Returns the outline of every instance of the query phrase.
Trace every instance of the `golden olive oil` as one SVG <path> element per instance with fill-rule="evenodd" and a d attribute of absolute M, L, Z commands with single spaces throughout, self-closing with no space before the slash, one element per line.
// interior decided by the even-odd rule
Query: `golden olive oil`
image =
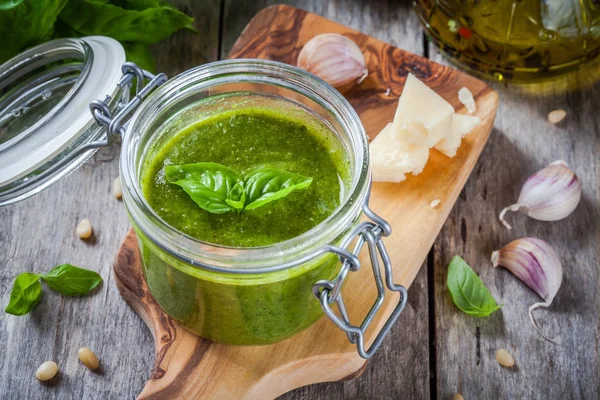
<path fill-rule="evenodd" d="M 431 40 L 448 56 L 462 66 L 497 80 L 508 79 L 521 82 L 535 81 L 562 74 L 595 57 L 600 53 L 600 0 L 467 0 L 416 0 L 415 8 Z"/>

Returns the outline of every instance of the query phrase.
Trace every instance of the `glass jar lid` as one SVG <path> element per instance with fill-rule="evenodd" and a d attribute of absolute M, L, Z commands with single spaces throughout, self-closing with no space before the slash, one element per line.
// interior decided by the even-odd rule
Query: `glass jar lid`
<path fill-rule="evenodd" d="M 101 138 L 106 133 L 95 121 L 88 108 L 89 103 L 108 94 L 114 99 L 121 74 L 121 66 L 125 61 L 125 49 L 115 40 L 107 37 L 93 36 L 79 39 L 61 39 L 47 42 L 26 51 L 0 66 L 0 205 L 9 204 L 26 198 L 44 189 L 76 169 L 94 153 L 95 149 L 83 151 L 86 145 Z"/>

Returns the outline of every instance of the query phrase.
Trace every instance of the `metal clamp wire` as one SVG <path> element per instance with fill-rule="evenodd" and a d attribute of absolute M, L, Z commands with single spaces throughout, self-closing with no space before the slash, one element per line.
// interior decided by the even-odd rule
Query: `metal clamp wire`
<path fill-rule="evenodd" d="M 367 200 L 363 208 L 365 215 L 374 222 L 362 222 L 350 231 L 341 242 L 341 247 L 329 246 L 339 256 L 342 263 L 339 274 L 331 281 L 323 280 L 316 282 L 313 286 L 313 293 L 319 300 L 324 313 L 341 329 L 346 333 L 349 341 L 357 346 L 357 352 L 363 358 L 367 359 L 373 356 L 382 343 L 384 338 L 398 318 L 407 303 L 407 293 L 405 287 L 393 283 L 393 274 L 391 260 L 382 240 L 382 236 L 387 236 L 392 232 L 389 224 L 370 209 Z M 349 273 L 356 271 L 361 267 L 357 257 L 366 242 L 378 295 L 373 305 L 359 326 L 354 325 L 350 322 L 343 299 L 341 288 Z M 398 302 L 391 314 L 369 348 L 365 348 L 364 337 L 365 333 L 384 303 L 386 287 L 391 291 L 399 292 L 400 297 Z M 354 238 L 356 242 L 352 252 L 344 249 L 351 243 Z M 336 303 L 340 316 L 335 312 L 331 306 Z M 381 264 L 383 264 L 385 283 L 381 273 Z"/>

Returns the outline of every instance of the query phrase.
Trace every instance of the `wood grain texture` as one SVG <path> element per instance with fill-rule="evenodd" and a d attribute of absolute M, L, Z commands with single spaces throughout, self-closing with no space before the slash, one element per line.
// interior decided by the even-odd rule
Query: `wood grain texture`
<path fill-rule="evenodd" d="M 457 99 L 458 89 L 466 85 L 473 92 L 478 106 L 478 115 L 482 122 L 465 140 L 456 157 L 451 159 L 433 151 L 424 173 L 401 184 L 373 184 L 370 206 L 398 229 L 386 241 L 390 256 L 394 263 L 394 280 L 408 286 L 412 283 L 432 244 L 489 136 L 499 98 L 487 85 L 471 77 L 429 61 L 319 16 L 288 6 L 267 7 L 253 18 L 231 50 L 230 58 L 264 58 L 294 64 L 299 51 L 309 39 L 320 33 L 339 32 L 351 38 L 362 48 L 370 74 L 360 85 L 348 86 L 342 92 L 357 111 L 370 137 L 374 138 L 387 121 L 391 121 L 408 72 L 412 72 L 460 110 L 462 106 Z M 157 398 L 266 399 L 276 397 L 292 389 L 312 383 L 346 379 L 361 370 L 364 362 L 342 332 L 327 319 L 323 319 L 307 330 L 285 341 L 270 346 L 224 346 L 202 340 L 182 329 L 161 311 L 145 288 L 132 233 L 120 251 L 115 267 L 115 279 L 124 296 L 142 316 L 154 333 L 156 346 L 156 362 L 150 378 L 139 398 Z M 363 268 L 349 277 L 343 291 L 351 322 L 358 324 L 370 309 L 377 294 L 370 268 Z M 394 308 L 398 298 L 388 295 L 366 336 L 366 342 L 370 343 Z M 442 203 L 434 209 L 428 204 L 434 199 L 440 199 Z M 360 257 L 364 265 L 369 265 L 366 249 Z"/>
<path fill-rule="evenodd" d="M 497 115 L 494 131 L 473 173 L 435 244 L 435 329 L 437 398 L 449 398 L 458 391 L 467 399 L 597 399 L 600 392 L 600 365 L 598 352 L 600 336 L 600 300 L 599 296 L 600 271 L 600 119 L 597 106 L 600 102 L 600 84 L 578 90 L 572 83 L 589 81 L 583 72 L 576 72 L 556 82 L 524 86 L 493 85 L 501 95 L 502 104 Z M 550 309 L 537 311 L 536 316 L 544 331 L 563 342 L 559 347 L 545 341 L 531 327 L 527 313 L 528 307 L 540 298 L 506 270 L 491 268 L 490 253 L 513 240 L 525 236 L 538 237 L 550 243 L 561 257 L 564 270 L 563 284 Z M 507 217 L 514 228 L 509 232 L 498 222 L 497 215 L 502 208 L 516 201 L 521 187 L 528 176 L 556 159 L 564 159 L 582 180 L 583 197 L 579 206 L 571 216 L 556 222 L 540 222 L 516 213 Z M 457 311 L 451 302 L 446 287 L 447 263 L 456 254 L 462 255 L 480 275 L 498 301 L 505 304 L 500 311 L 484 319 L 472 318 Z M 498 348 L 507 348 L 516 358 L 516 367 L 513 371 L 501 368 L 493 357 Z M 567 110 L 567 119 L 555 127 L 547 122 L 547 113 L 558 108 Z M 436 50 L 432 48 L 432 59 L 447 63 Z"/>
<path fill-rule="evenodd" d="M 65 298 L 45 287 L 41 301 L 33 312 L 23 318 L 0 313 L 0 393 L 0 399 L 132 399 L 139 393 L 151 369 L 154 356 L 152 337 L 145 325 L 123 300 L 113 282 L 112 267 L 115 253 L 130 225 L 123 204 L 111 195 L 111 182 L 118 174 L 119 143 L 109 149 L 101 150 L 89 161 L 68 177 L 39 194 L 20 203 L 0 208 L 0 299 L 2 311 L 7 303 L 14 278 L 24 271 L 44 272 L 61 263 L 70 263 L 97 271 L 105 281 L 90 297 Z M 200 63 L 216 59 L 218 47 L 220 0 L 187 1 L 178 0 L 177 4 L 196 19 L 196 27 L 203 35 L 195 35 L 185 31 L 178 32 L 167 41 L 153 47 L 158 69 L 173 75 Z M 56 360 L 60 369 L 59 376 L 47 384 L 41 384 L 33 377 L 39 365 L 46 360 Z M 97 372 L 91 372 L 81 365 L 77 357 L 77 349 L 86 345 L 98 354 L 102 366 Z M 75 228 L 80 218 L 90 218 L 94 231 L 93 239 L 83 242 L 75 236 Z"/>
<path fill-rule="evenodd" d="M 599 236 L 592 223 L 597 220 L 600 194 L 598 165 L 600 121 L 597 110 L 600 93 L 598 85 L 585 90 L 545 96 L 540 94 L 555 90 L 554 85 L 520 91 L 509 86 L 495 85 L 502 100 L 491 139 L 434 246 L 436 275 L 429 283 L 424 266 L 409 290 L 409 305 L 378 353 L 368 364 L 362 376 L 354 380 L 306 386 L 283 395 L 283 399 L 451 399 L 455 391 L 462 391 L 467 399 L 598 399 L 599 302 L 598 295 Z M 117 147 L 102 152 L 69 177 L 32 199 L 0 210 L 0 299 L 5 306 L 14 276 L 25 271 L 44 271 L 61 262 L 72 262 L 99 271 L 106 281 L 95 295 L 80 299 L 63 299 L 47 290 L 34 314 L 19 318 L 1 314 L 0 335 L 5 344 L 0 347 L 0 398 L 15 399 L 130 399 L 140 392 L 152 367 L 154 355 L 151 333 L 120 297 L 109 273 L 114 254 L 129 225 L 123 207 L 110 196 L 110 181 L 118 174 Z M 530 329 L 525 317 L 526 307 L 537 298 L 506 271 L 488 269 L 489 252 L 520 234 L 545 236 L 565 257 L 565 281 L 553 308 L 538 314 L 553 332 L 571 338 L 573 344 L 559 352 L 549 351 Z M 274 0 L 176 0 L 176 5 L 195 16 L 198 35 L 182 31 L 153 49 L 159 70 L 173 75 L 201 63 L 225 57 L 250 18 Z M 560 156 L 570 162 L 584 181 L 585 198 L 580 209 L 563 222 L 541 223 L 519 216 L 510 220 L 516 224 L 512 235 L 496 226 L 496 212 L 516 198 L 524 176 Z M 420 26 L 408 0 L 292 0 L 287 2 L 334 20 L 416 54 L 425 54 Z M 488 284 L 496 297 L 506 301 L 501 320 L 475 320 L 461 315 L 448 301 L 445 280 L 446 263 L 454 254 L 463 254 Z M 78 346 L 89 345 L 102 358 L 103 374 L 95 374 L 83 369 L 75 357 Z M 55 359 L 63 369 L 59 380 L 43 386 L 32 377 L 38 365 L 46 359 Z M 515 372 L 498 369 L 493 358 L 495 345 L 509 348 L 516 356 L 519 369 Z M 72 234 L 78 219 L 89 216 L 96 230 L 95 242 L 82 243 Z M 555 127 L 546 124 L 545 115 L 553 108 L 565 108 L 569 114 L 565 123 Z M 428 286 L 437 294 L 432 298 L 435 346 L 429 354 Z M 575 74 L 571 81 L 583 82 L 587 76 Z M 445 61 L 431 48 L 432 57 L 439 62 Z M 480 352 L 477 345 L 477 325 L 480 329 Z M 435 381 L 430 394 L 430 377 Z M 433 370 L 429 371 L 430 356 Z"/>

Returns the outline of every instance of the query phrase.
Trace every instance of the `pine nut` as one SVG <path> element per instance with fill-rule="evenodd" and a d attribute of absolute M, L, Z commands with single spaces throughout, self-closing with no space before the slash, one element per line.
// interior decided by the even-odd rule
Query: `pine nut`
<path fill-rule="evenodd" d="M 121 199 L 122 197 L 122 185 L 119 177 L 118 177 L 114 179 L 112 183 L 112 192 L 115 198 L 117 199 Z"/>
<path fill-rule="evenodd" d="M 565 110 L 561 109 L 557 109 L 552 111 L 548 114 L 548 121 L 552 124 L 557 124 L 561 122 L 566 116 L 567 114 Z"/>
<path fill-rule="evenodd" d="M 58 370 L 58 365 L 53 361 L 46 361 L 40 365 L 35 374 L 36 378 L 41 381 L 46 381 L 51 379 L 57 374 Z"/>
<path fill-rule="evenodd" d="M 78 355 L 79 359 L 88 369 L 94 370 L 99 367 L 99 362 L 98 358 L 94 352 L 90 349 L 86 347 L 79 348 Z"/>
<path fill-rule="evenodd" d="M 457 393 L 453 396 L 453 400 L 464 400 L 464 398 L 461 394 Z"/>
<path fill-rule="evenodd" d="M 496 359 L 499 364 L 505 367 L 512 367 L 515 365 L 515 361 L 514 357 L 506 350 L 504 349 L 500 349 L 496 351 Z"/>
<path fill-rule="evenodd" d="M 92 227 L 90 221 L 87 219 L 82 219 L 79 223 L 76 228 L 76 234 L 82 239 L 88 239 L 92 234 Z"/>

